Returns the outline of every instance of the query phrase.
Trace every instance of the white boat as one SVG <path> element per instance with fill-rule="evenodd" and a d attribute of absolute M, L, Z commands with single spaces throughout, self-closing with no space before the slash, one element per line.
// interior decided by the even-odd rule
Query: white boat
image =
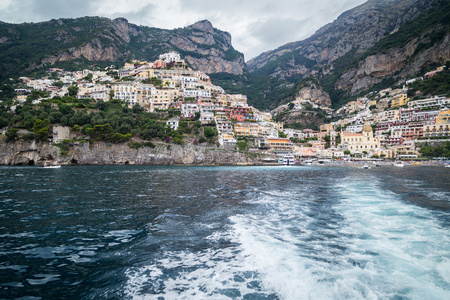
<path fill-rule="evenodd" d="M 312 160 L 305 160 L 305 165 L 312 165 Z"/>
<path fill-rule="evenodd" d="M 396 167 L 404 167 L 404 163 L 401 161 L 397 161 L 399 162 L 395 162 L 394 165 Z"/>
<path fill-rule="evenodd" d="M 361 168 L 366 169 L 370 169 L 370 167 L 366 164 Z"/>
<path fill-rule="evenodd" d="M 295 163 L 295 159 L 293 155 L 285 155 L 283 159 L 283 165 L 286 166 L 293 166 Z"/>
<path fill-rule="evenodd" d="M 44 163 L 44 166 L 42 167 L 47 168 L 61 168 L 61 165 L 56 164 L 58 165 L 47 165 L 47 163 Z"/>

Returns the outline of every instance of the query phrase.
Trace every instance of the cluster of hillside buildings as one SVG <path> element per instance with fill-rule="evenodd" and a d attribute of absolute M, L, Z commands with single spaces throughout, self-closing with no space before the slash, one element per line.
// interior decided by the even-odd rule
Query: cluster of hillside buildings
<path fill-rule="evenodd" d="M 343 115 L 341 119 L 335 122 L 321 126 L 321 134 L 339 135 L 341 142 L 338 148 L 328 150 L 348 150 L 352 154 L 368 157 L 374 156 L 393 158 L 416 158 L 421 155 L 416 145 L 418 141 L 437 138 L 441 139 L 450 136 L 450 99 L 445 96 L 434 96 L 426 99 L 412 100 L 407 97 L 408 88 L 406 84 L 402 89 L 386 89 L 378 92 L 372 100 L 365 97 L 349 103 L 334 113 Z M 443 69 L 439 67 L 437 71 L 427 73 L 427 78 Z"/>
<path fill-rule="evenodd" d="M 382 90 L 370 100 L 366 97 L 349 103 L 335 111 L 328 107 L 321 107 L 314 103 L 313 99 L 297 99 L 293 102 L 280 107 L 270 113 L 260 111 L 247 104 L 247 96 L 227 94 L 222 88 L 211 83 L 209 76 L 202 72 L 192 70 L 185 62 L 178 53 L 171 52 L 162 55 L 155 62 L 139 61 L 128 62 L 121 70 L 67 72 L 59 69 L 51 69 L 65 85 L 60 88 L 54 86 L 55 80 L 45 79 L 33 80 L 22 78 L 30 89 L 49 91 L 53 97 L 67 94 L 69 85 L 76 84 L 78 88 L 78 98 L 82 99 L 86 98 L 107 101 L 113 98 L 121 100 L 131 106 L 138 104 L 149 112 L 172 109 L 180 112 L 180 116 L 168 120 L 166 124 L 176 130 L 180 119 L 199 117 L 200 122 L 216 127 L 219 133 L 219 142 L 223 147 L 234 148 L 239 138 L 247 137 L 254 141 L 250 150 L 282 155 L 293 153 L 298 157 L 343 157 L 349 154 L 365 157 L 384 157 L 391 158 L 400 156 L 415 157 L 420 155 L 415 146 L 415 139 L 425 137 L 441 137 L 449 135 L 450 112 L 449 108 L 450 98 L 438 97 L 411 101 L 407 96 L 407 85 L 402 89 L 394 90 L 390 89 Z M 321 109 L 330 116 L 341 116 L 339 121 L 321 126 L 319 131 L 283 128 L 283 125 L 272 121 L 272 115 L 286 109 L 289 104 L 291 109 L 300 110 L 307 106 Z M 25 101 L 25 96 L 18 96 L 18 101 Z M 299 140 L 308 143 L 297 143 L 291 142 Z M 280 132 L 286 137 L 281 139 Z M 433 76 L 431 71 L 428 76 Z"/>

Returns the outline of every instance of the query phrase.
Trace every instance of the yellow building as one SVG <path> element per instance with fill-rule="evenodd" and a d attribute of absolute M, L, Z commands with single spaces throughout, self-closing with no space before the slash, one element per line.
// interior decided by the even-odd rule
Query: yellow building
<path fill-rule="evenodd" d="M 320 126 L 320 131 L 322 132 L 326 132 L 327 134 L 331 131 L 333 130 L 333 124 L 324 124 Z"/>
<path fill-rule="evenodd" d="M 426 137 L 437 137 L 450 136 L 450 123 L 442 123 L 440 124 L 423 125 L 423 136 Z"/>
<path fill-rule="evenodd" d="M 27 95 L 17 95 L 16 100 L 19 102 L 25 102 L 27 98 Z"/>
<path fill-rule="evenodd" d="M 436 118 L 436 124 L 450 124 L 450 110 L 448 109 L 446 110 L 441 110 L 439 114 Z"/>
<path fill-rule="evenodd" d="M 138 79 L 144 79 L 151 78 L 155 76 L 154 74 L 154 70 L 150 68 L 146 68 L 142 70 L 138 70 L 138 74 L 137 72 L 136 77 Z"/>
<path fill-rule="evenodd" d="M 152 112 L 156 109 L 165 110 L 169 108 L 172 102 L 179 98 L 179 90 L 175 89 L 154 89 L 152 95 L 152 99 L 150 109 L 151 113 Z"/>
<path fill-rule="evenodd" d="M 260 129 L 259 127 L 259 123 L 251 122 L 239 122 L 234 125 L 234 130 L 237 137 L 249 136 L 253 136 L 257 137 L 259 134 Z"/>
<path fill-rule="evenodd" d="M 435 124 L 429 124 L 423 125 L 423 136 L 426 137 L 435 137 L 450 136 L 450 110 L 446 109 L 442 110 L 441 110 L 439 114 L 436 118 Z"/>
<path fill-rule="evenodd" d="M 137 95 L 136 96 L 136 100 L 139 105 L 144 107 L 149 112 L 152 104 L 152 94 L 155 93 L 155 88 L 151 85 L 141 85 L 137 87 L 136 91 Z"/>
<path fill-rule="evenodd" d="M 367 124 L 363 126 L 362 133 L 358 133 L 348 132 L 347 131 L 341 132 L 341 142 L 344 149 L 349 150 L 353 153 L 361 153 L 365 151 L 374 153 L 375 149 L 381 148 L 381 144 L 378 138 L 373 137 L 372 127 Z"/>
<path fill-rule="evenodd" d="M 291 139 L 283 138 L 268 138 L 267 140 L 267 144 L 269 148 L 269 151 L 275 154 L 279 154 L 280 155 L 289 153 L 293 153 L 294 148 L 294 144 L 289 140 Z"/>
<path fill-rule="evenodd" d="M 409 97 L 408 99 L 407 94 L 399 94 L 395 96 L 394 97 L 391 101 L 391 107 L 399 107 L 405 105 L 409 101 Z"/>

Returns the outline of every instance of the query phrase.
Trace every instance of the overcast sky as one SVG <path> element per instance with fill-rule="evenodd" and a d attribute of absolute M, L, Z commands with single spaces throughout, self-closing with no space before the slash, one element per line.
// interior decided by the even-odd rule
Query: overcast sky
<path fill-rule="evenodd" d="M 209 19 L 215 28 L 231 33 L 234 49 L 244 53 L 246 61 L 266 51 L 274 49 L 287 43 L 302 40 L 310 36 L 322 26 L 333 21 L 343 12 L 367 1 L 365 0 L 226 0 L 80 0 L 0 0 L 0 20 L 8 23 L 38 22 L 61 18 L 73 18 L 85 16 L 101 16 L 110 18 L 125 17 L 131 23 L 160 28 L 171 29 L 188 26 L 200 20 Z"/>

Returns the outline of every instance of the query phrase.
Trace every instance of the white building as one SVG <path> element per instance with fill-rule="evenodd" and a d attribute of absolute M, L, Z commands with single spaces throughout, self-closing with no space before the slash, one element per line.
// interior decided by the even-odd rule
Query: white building
<path fill-rule="evenodd" d="M 212 105 L 211 103 L 200 103 L 200 108 L 199 106 L 200 114 L 200 120 L 202 123 L 203 124 L 214 122 L 214 114 L 213 110 Z"/>
<path fill-rule="evenodd" d="M 170 119 L 166 122 L 166 126 L 167 125 L 173 130 L 177 130 L 179 126 L 179 122 L 180 118 L 176 117 Z"/>
<path fill-rule="evenodd" d="M 209 90 L 201 89 L 183 89 L 183 93 L 184 97 L 211 97 L 211 93 Z"/>
<path fill-rule="evenodd" d="M 421 108 L 419 109 L 430 108 L 439 108 L 450 107 L 450 98 L 442 97 L 435 96 L 435 97 L 425 99 L 410 101 L 408 103 L 408 107 Z"/>
<path fill-rule="evenodd" d="M 179 62 L 181 61 L 181 55 L 175 52 L 168 52 L 170 53 L 165 53 L 160 55 L 159 58 L 160 59 L 165 61 L 166 63 Z"/>
<path fill-rule="evenodd" d="M 346 131 L 352 132 L 354 133 L 358 133 L 362 132 L 363 125 L 361 124 L 357 125 L 350 125 L 346 127 Z"/>
<path fill-rule="evenodd" d="M 188 102 L 184 102 L 181 106 L 181 116 L 185 118 L 190 118 L 194 117 L 196 112 L 199 112 L 199 108 L 198 104 L 194 102 L 192 103 Z"/>

